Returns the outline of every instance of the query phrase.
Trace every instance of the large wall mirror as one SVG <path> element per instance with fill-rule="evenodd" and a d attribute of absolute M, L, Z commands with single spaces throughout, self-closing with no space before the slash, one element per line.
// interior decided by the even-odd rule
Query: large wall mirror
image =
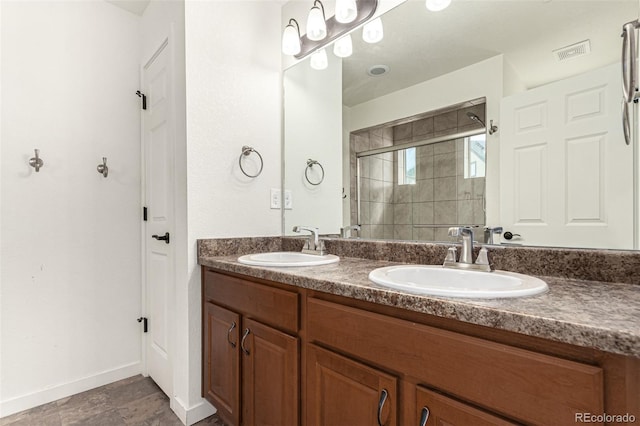
<path fill-rule="evenodd" d="M 360 29 L 352 32 L 353 56 L 339 60 L 328 47 L 328 68 L 313 70 L 307 58 L 284 71 L 284 188 L 291 195 L 283 210 L 283 233 L 290 236 L 294 225 L 318 226 L 322 234 L 339 234 L 341 228 L 360 224 L 360 231 L 351 235 L 362 238 L 449 241 L 446 228 L 455 225 L 475 226 L 478 241 L 483 241 L 483 227 L 501 227 L 513 235 L 512 239 L 499 238 L 502 244 L 624 249 L 638 249 L 638 175 L 639 149 L 624 144 L 621 122 L 621 25 L 639 17 L 638 0 L 561 1 L 523 0 L 512 1 L 456 0 L 444 11 L 430 12 L 421 1 L 408 0 L 382 15 L 384 38 L 375 45 L 363 42 Z"/>

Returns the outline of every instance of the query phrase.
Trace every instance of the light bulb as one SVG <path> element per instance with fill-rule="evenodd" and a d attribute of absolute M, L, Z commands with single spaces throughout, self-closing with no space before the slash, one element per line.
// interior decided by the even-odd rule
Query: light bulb
<path fill-rule="evenodd" d="M 382 22 L 380 16 L 364 25 L 363 30 L 363 40 L 368 43 L 376 43 L 382 40 L 384 35 Z"/>
<path fill-rule="evenodd" d="M 337 0 L 335 10 L 335 18 L 337 22 L 344 23 L 349 23 L 354 21 L 357 16 L 357 8 L 355 0 Z"/>
<path fill-rule="evenodd" d="M 301 52 L 301 46 L 299 30 L 292 24 L 292 20 L 297 26 L 297 21 L 291 19 L 285 29 L 283 33 L 282 44 L 282 52 L 287 55 L 295 55 Z"/>
<path fill-rule="evenodd" d="M 451 0 L 426 0 L 426 8 L 431 11 L 437 12 L 438 11 L 444 10 L 446 8 L 451 4 Z"/>
<path fill-rule="evenodd" d="M 309 40 L 316 41 L 322 40 L 326 37 L 327 33 L 327 29 L 324 14 L 324 10 L 319 7 L 315 5 L 315 3 L 320 3 L 322 8 L 322 4 L 317 0 L 315 1 L 313 6 L 310 11 L 307 20 L 307 37 Z"/>
<path fill-rule="evenodd" d="M 310 65 L 313 69 L 318 70 L 322 70 L 328 68 L 328 60 L 325 48 L 320 50 L 313 53 L 310 59 Z"/>
<path fill-rule="evenodd" d="M 347 35 L 337 40 L 334 45 L 333 53 L 338 57 L 343 58 L 351 56 L 353 51 L 352 46 L 352 42 L 351 35 L 347 33 Z"/>

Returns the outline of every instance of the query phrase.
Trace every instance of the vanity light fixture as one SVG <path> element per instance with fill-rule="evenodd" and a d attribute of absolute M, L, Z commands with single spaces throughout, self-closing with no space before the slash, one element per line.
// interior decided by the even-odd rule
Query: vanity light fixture
<path fill-rule="evenodd" d="M 327 27 L 325 19 L 324 6 L 320 0 L 315 0 L 313 6 L 310 11 L 308 15 L 307 22 L 307 36 L 310 40 L 315 41 L 319 41 L 325 39 L 327 35 Z"/>
<path fill-rule="evenodd" d="M 437 12 L 445 9 L 451 4 L 451 0 L 426 0 L 426 8 L 431 11 Z"/>
<path fill-rule="evenodd" d="M 384 35 L 382 21 L 380 16 L 364 25 L 363 30 L 362 36 L 364 41 L 371 44 L 376 43 L 382 40 Z"/>
<path fill-rule="evenodd" d="M 295 55 L 301 52 L 301 40 L 299 26 L 298 22 L 294 18 L 290 19 L 283 33 L 282 44 L 282 52 L 287 55 Z M 295 23 L 295 28 L 293 24 L 293 23 Z"/>
<path fill-rule="evenodd" d="M 325 70 L 328 66 L 328 59 L 325 48 L 319 50 L 312 54 L 310 61 L 310 65 L 313 69 L 318 70 Z"/>
<path fill-rule="evenodd" d="M 358 12 L 356 2 L 355 0 L 337 0 L 335 8 L 335 18 L 337 22 L 342 23 L 349 23 L 354 21 L 357 16 Z"/>
<path fill-rule="evenodd" d="M 336 0 L 336 15 L 325 20 L 324 7 L 320 0 L 315 0 L 308 17 L 307 28 L 307 34 L 301 35 L 298 23 L 295 19 L 290 19 L 284 31 L 283 36 L 282 50 L 284 54 L 291 55 L 300 60 L 324 48 L 331 43 L 338 40 L 366 22 L 375 15 L 379 0 Z M 296 35 L 299 41 L 300 49 L 296 54 L 297 48 Z M 351 22 L 340 22 L 351 18 Z M 351 17 L 353 10 L 356 17 Z"/>
<path fill-rule="evenodd" d="M 333 52 L 337 57 L 344 58 L 351 56 L 353 51 L 351 35 L 349 34 L 339 39 L 334 43 L 334 47 Z"/>

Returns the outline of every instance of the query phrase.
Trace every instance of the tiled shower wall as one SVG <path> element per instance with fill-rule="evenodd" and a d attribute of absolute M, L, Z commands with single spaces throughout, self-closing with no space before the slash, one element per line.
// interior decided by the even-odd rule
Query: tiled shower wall
<path fill-rule="evenodd" d="M 358 220 L 357 166 L 356 153 L 378 148 L 420 141 L 483 127 L 467 117 L 467 112 L 472 112 L 485 121 L 485 104 L 481 103 L 423 114 L 400 124 L 385 125 L 350 134 L 351 176 L 351 223 L 359 223 L 362 228 L 359 236 L 366 238 L 376 238 L 410 240 L 448 241 L 447 228 L 454 225 L 484 225 L 485 218 L 483 204 L 485 178 L 465 179 L 463 165 L 463 139 L 456 139 L 417 147 L 416 183 L 411 185 L 398 185 L 397 152 L 390 152 L 361 158 L 359 174 L 360 192 L 360 220 Z"/>

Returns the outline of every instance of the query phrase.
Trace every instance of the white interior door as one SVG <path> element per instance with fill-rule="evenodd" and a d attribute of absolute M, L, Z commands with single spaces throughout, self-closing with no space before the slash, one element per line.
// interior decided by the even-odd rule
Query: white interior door
<path fill-rule="evenodd" d="M 521 239 L 512 241 L 527 244 L 574 247 L 633 248 L 633 148 L 624 144 L 621 125 L 620 96 L 621 80 L 619 64 L 610 66 L 504 98 L 501 105 L 500 174 L 501 196 L 501 220 L 505 230 L 521 235 Z"/>
<path fill-rule="evenodd" d="M 148 320 L 148 331 L 145 344 L 147 373 L 169 397 L 172 392 L 172 361 L 170 355 L 171 336 L 170 327 L 171 302 L 173 301 L 174 257 L 171 240 L 174 227 L 172 186 L 174 169 L 173 164 L 173 138 L 171 118 L 171 99 L 169 49 L 166 42 L 144 68 L 143 77 L 147 108 L 144 112 L 143 128 L 145 181 L 145 205 L 147 209 L 147 219 L 145 228 L 146 312 Z"/>

